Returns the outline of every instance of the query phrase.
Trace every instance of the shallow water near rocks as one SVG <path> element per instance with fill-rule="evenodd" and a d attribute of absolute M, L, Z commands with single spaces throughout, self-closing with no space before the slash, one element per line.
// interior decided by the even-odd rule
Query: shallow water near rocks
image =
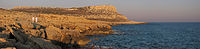
<path fill-rule="evenodd" d="M 89 42 L 94 45 L 95 45 L 95 47 L 105 48 L 122 49 L 200 49 L 200 22 L 180 22 L 176 23 L 175 22 L 171 23 L 152 23 L 146 24 L 128 25 L 122 25 L 112 26 L 113 30 L 117 31 L 116 33 L 109 35 L 104 36 L 104 37 L 100 36 L 90 37 L 92 38 L 96 38 L 100 39 L 95 41 Z"/>

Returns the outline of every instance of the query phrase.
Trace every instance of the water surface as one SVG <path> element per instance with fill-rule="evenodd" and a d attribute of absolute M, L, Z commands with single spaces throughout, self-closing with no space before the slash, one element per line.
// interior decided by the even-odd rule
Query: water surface
<path fill-rule="evenodd" d="M 104 47 L 118 49 L 200 49 L 200 23 L 196 22 L 191 22 L 187 23 L 185 22 L 181 22 L 177 23 L 173 22 L 174 23 L 152 23 L 146 24 L 128 25 L 123 25 L 111 26 L 114 28 L 112 29 L 118 32 L 104 37 L 93 37 L 95 38 L 99 38 L 100 40 L 89 42 L 92 43 L 98 47 Z"/>

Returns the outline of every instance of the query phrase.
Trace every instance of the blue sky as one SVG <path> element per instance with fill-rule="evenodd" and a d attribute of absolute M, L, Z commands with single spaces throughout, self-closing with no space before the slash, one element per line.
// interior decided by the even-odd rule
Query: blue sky
<path fill-rule="evenodd" d="M 126 16 L 131 20 L 147 22 L 200 22 L 200 0 L 0 0 L 0 8 L 5 8 L 9 9 L 18 6 L 31 6 L 48 7 L 66 7 L 64 8 L 77 7 L 87 6 L 96 5 L 112 5 L 116 7 L 119 13 L 120 13 Z"/>

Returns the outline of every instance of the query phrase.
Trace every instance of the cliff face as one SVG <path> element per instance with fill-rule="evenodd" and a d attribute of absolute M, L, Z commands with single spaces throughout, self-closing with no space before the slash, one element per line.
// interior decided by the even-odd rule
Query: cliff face
<path fill-rule="evenodd" d="M 119 14 L 114 6 L 108 5 L 101 5 L 97 6 L 90 6 L 86 7 L 70 8 L 57 8 L 41 7 L 16 7 L 10 10 L 19 11 L 32 13 L 36 13 L 49 14 L 57 14 L 61 15 L 72 16 L 83 17 L 90 20 L 98 20 L 102 21 L 117 22 L 125 22 L 129 20 L 124 16 Z"/>

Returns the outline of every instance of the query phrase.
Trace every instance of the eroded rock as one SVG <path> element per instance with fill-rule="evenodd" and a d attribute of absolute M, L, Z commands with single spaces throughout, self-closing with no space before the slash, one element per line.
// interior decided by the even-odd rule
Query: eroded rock
<path fill-rule="evenodd" d="M 62 36 L 61 29 L 57 28 L 53 26 L 50 26 L 46 28 L 46 31 L 47 39 L 56 40 L 60 40 Z"/>
<path fill-rule="evenodd" d="M 43 49 L 61 49 L 61 47 L 54 45 L 51 43 L 45 41 L 45 39 L 37 38 L 31 38 L 31 41 L 35 42 L 37 44 Z"/>
<path fill-rule="evenodd" d="M 6 42 L 8 41 L 4 38 L 0 38 L 0 42 Z"/>

